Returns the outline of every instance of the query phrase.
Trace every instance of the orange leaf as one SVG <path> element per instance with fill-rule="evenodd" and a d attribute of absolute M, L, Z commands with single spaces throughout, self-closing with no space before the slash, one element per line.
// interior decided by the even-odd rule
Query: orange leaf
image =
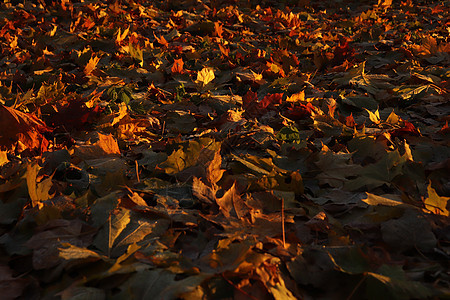
<path fill-rule="evenodd" d="M 171 70 L 172 73 L 175 74 L 177 73 L 182 74 L 184 73 L 184 71 L 183 67 L 184 63 L 182 59 L 182 58 L 178 59 L 175 59 L 172 67 Z"/>
<path fill-rule="evenodd" d="M 450 132 L 450 130 L 448 124 L 448 120 L 446 123 L 438 132 L 442 134 L 445 134 Z"/>
<path fill-rule="evenodd" d="M 89 76 L 96 67 L 100 59 L 100 57 L 94 56 L 92 57 L 91 57 L 88 63 L 84 69 L 84 73 Z"/>
<path fill-rule="evenodd" d="M 167 46 L 169 45 L 167 41 L 164 37 L 164 36 L 157 37 L 155 34 L 155 39 L 156 39 L 158 43 L 165 47 L 169 47 Z"/>
<path fill-rule="evenodd" d="M 226 57 L 228 57 L 230 52 L 230 49 L 225 47 L 220 44 L 219 43 L 219 48 L 222 54 Z"/>
<path fill-rule="evenodd" d="M 220 22 L 215 22 L 214 25 L 215 29 L 214 33 L 217 37 L 222 38 L 223 28 L 222 24 L 218 23 Z"/>
<path fill-rule="evenodd" d="M 0 128 L 3 128 L 0 132 L 0 147 L 10 149 L 18 143 L 22 144 L 26 148 L 18 150 L 21 152 L 26 149 L 45 151 L 49 143 L 47 140 L 42 134 L 46 132 L 50 132 L 51 130 L 46 124 L 33 115 L 21 112 L 12 108 L 0 105 Z"/>
<path fill-rule="evenodd" d="M 90 142 L 93 144 L 81 145 L 74 148 L 74 155 L 83 160 L 102 158 L 108 156 L 120 156 L 120 151 L 117 142 L 112 135 L 105 135 L 100 133 L 95 133 L 95 135 L 93 139 L 92 138 Z M 92 143 L 92 140 L 97 140 L 94 143 Z"/>

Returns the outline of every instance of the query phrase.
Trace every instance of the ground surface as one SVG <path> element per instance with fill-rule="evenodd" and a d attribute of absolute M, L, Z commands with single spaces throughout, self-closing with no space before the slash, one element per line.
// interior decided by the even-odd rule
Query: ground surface
<path fill-rule="evenodd" d="M 0 291 L 2 299 L 406 299 L 450 298 L 449 156 L 449 81 L 450 77 L 449 2 L 352 1 L 284 1 L 161 1 L 43 1 L 2 3 L 0 11 L 0 246 Z"/>

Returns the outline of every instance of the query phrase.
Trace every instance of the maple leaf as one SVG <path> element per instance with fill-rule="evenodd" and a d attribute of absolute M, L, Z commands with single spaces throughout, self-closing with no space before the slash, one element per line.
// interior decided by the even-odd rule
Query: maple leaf
<path fill-rule="evenodd" d="M 250 90 L 243 96 L 243 108 L 245 109 L 249 108 L 254 102 L 255 104 L 258 99 L 257 94 L 257 93 L 254 92 Z"/>
<path fill-rule="evenodd" d="M 385 9 L 390 7 L 392 4 L 392 0 L 378 0 L 378 2 L 377 6 L 380 7 L 385 8 Z"/>
<path fill-rule="evenodd" d="M 0 128 L 2 128 L 0 135 L 0 147 L 10 149 L 14 146 L 22 146 L 16 149 L 20 152 L 27 149 L 43 151 L 46 150 L 49 143 L 43 134 L 51 131 L 51 128 L 46 126 L 44 122 L 43 122 L 33 115 L 24 113 L 9 107 L 0 104 Z"/>
<path fill-rule="evenodd" d="M 420 133 L 415 127 L 413 124 L 403 119 L 404 127 L 397 129 L 394 130 L 389 134 L 393 137 L 402 137 L 407 134 L 416 136 L 420 135 Z"/>
<path fill-rule="evenodd" d="M 86 102 L 81 99 L 75 99 L 70 101 L 67 105 L 56 105 L 55 112 L 54 112 L 44 120 L 49 124 L 54 127 L 63 126 L 67 130 L 80 129 L 84 127 L 88 123 L 92 123 L 98 116 L 102 110 L 99 105 L 92 108 L 88 108 Z"/>
<path fill-rule="evenodd" d="M 89 76 L 96 67 L 100 59 L 100 57 L 94 56 L 90 58 L 88 63 L 87 64 L 84 69 L 84 73 Z"/>
<path fill-rule="evenodd" d="M 289 102 L 301 102 L 305 100 L 305 93 L 306 92 L 302 91 L 301 92 L 294 94 L 288 97 L 287 97 L 286 101 Z"/>
<path fill-rule="evenodd" d="M 200 84 L 203 87 L 207 85 L 209 83 L 214 80 L 215 77 L 213 69 L 205 67 L 197 73 L 197 77 L 196 82 Z"/>
<path fill-rule="evenodd" d="M 28 192 L 32 201 L 32 206 L 39 206 L 41 209 L 43 205 L 42 201 L 50 199 L 53 195 L 49 193 L 53 185 L 52 180 L 52 176 L 39 182 L 38 181 L 38 172 L 40 171 L 41 167 L 36 164 L 32 164 L 27 166 L 27 182 Z"/>
<path fill-rule="evenodd" d="M 180 74 L 184 73 L 184 71 L 183 67 L 184 63 L 182 59 L 182 58 L 178 59 L 175 59 L 173 65 L 171 69 L 171 72 L 174 74 L 178 73 Z"/>
<path fill-rule="evenodd" d="M 380 0 L 348 10 L 331 1 L 287 1 L 297 9 L 263 1 L 258 5 L 224 0 L 206 1 L 112 1 L 39 1 L 39 6 L 16 0 L 2 4 L 0 80 L 0 211 L 2 262 L 0 269 L 3 298 L 73 298 L 102 298 L 221 299 L 348 299 L 439 299 L 447 296 L 445 253 L 449 212 L 447 135 L 448 131 L 448 52 L 446 9 L 445 4 L 416 5 L 411 1 Z M 433 284 L 421 277 L 423 270 L 433 270 Z M 356 5 L 344 0 L 344 7 Z"/>
<path fill-rule="evenodd" d="M 352 114 L 349 114 L 351 115 L 345 118 L 345 122 L 346 126 L 351 127 L 355 127 L 356 125 L 355 121 Z"/>
<path fill-rule="evenodd" d="M 369 115 L 369 119 L 375 124 L 379 124 L 381 120 L 380 121 L 380 117 L 378 109 L 374 112 L 369 111 L 371 110 L 365 109 Z"/>
<path fill-rule="evenodd" d="M 436 214 L 446 216 L 448 217 L 450 215 L 448 207 L 448 202 L 449 204 L 450 197 L 440 197 L 432 187 L 430 182 L 427 188 L 428 196 L 429 197 L 423 200 L 423 201 L 425 205 L 425 211 L 430 211 Z"/>
<path fill-rule="evenodd" d="M 217 198 L 216 201 L 219 206 L 222 213 L 228 218 L 231 216 L 240 219 L 244 217 L 248 212 L 249 210 L 245 203 L 240 196 L 234 183 L 224 194 L 221 198 Z"/>
<path fill-rule="evenodd" d="M 87 145 L 82 145 L 78 146 L 73 149 L 74 155 L 82 159 L 93 159 L 108 156 L 115 156 L 120 155 L 120 151 L 117 142 L 112 135 L 105 135 L 97 132 L 91 135 L 94 137 L 90 139 L 86 144 Z"/>
<path fill-rule="evenodd" d="M 267 95 L 261 100 L 260 105 L 262 108 L 266 108 L 270 105 L 280 105 L 282 102 L 283 93 L 277 93 L 275 94 L 269 94 Z"/>
<path fill-rule="evenodd" d="M 164 37 L 164 36 L 157 37 L 156 35 L 154 36 L 158 43 L 165 47 L 168 47 L 169 43 L 167 41 Z"/>

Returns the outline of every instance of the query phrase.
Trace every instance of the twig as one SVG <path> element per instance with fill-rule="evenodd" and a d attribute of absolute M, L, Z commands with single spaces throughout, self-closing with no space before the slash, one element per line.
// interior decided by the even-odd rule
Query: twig
<path fill-rule="evenodd" d="M 137 160 L 135 160 L 136 173 L 138 182 L 140 183 L 139 170 L 139 166 Z"/>
<path fill-rule="evenodd" d="M 245 291 L 240 288 L 233 283 L 232 281 L 225 277 L 226 276 L 222 273 L 221 275 L 224 279 L 226 281 L 231 285 L 237 290 L 246 296 L 253 300 L 259 300 L 253 296 L 249 294 Z"/>
<path fill-rule="evenodd" d="M 367 274 L 364 274 L 362 278 L 357 284 L 350 294 L 346 299 L 346 300 L 350 300 L 353 296 L 357 290 L 367 277 Z"/>
<path fill-rule="evenodd" d="M 282 199 L 281 215 L 282 231 L 283 247 L 284 248 L 286 248 L 285 239 L 285 224 L 284 207 L 284 199 L 282 196 L 281 201 Z"/>

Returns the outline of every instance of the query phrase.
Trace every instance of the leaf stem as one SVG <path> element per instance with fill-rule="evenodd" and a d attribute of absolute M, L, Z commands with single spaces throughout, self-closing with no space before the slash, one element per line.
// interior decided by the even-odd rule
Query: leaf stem
<path fill-rule="evenodd" d="M 138 183 L 140 183 L 139 170 L 139 166 L 137 160 L 135 160 L 136 172 Z"/>
<path fill-rule="evenodd" d="M 285 237 L 285 224 L 284 207 L 284 198 L 282 198 L 281 216 L 282 231 L 283 247 L 284 248 L 286 248 Z"/>

